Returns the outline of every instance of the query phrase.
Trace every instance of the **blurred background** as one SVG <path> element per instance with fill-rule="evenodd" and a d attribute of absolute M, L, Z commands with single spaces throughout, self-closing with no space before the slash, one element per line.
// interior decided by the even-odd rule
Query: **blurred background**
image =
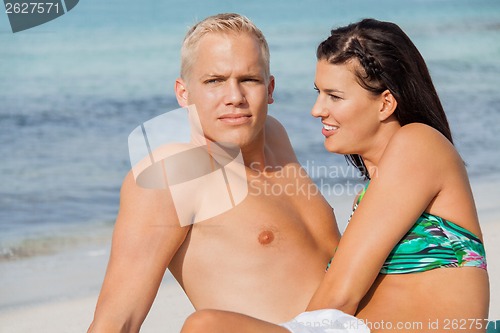
<path fill-rule="evenodd" d="M 278 118 L 286 127 L 300 160 L 318 184 L 342 184 L 361 181 L 354 170 L 348 168 L 343 157 L 330 154 L 324 150 L 319 121 L 308 115 L 317 95 L 313 89 L 316 45 L 329 35 L 329 29 L 368 17 L 395 22 L 410 36 L 426 60 L 450 122 L 457 147 L 467 165 L 473 182 L 493 182 L 500 177 L 500 2 L 496 0 L 373 0 L 241 1 L 179 1 L 85 0 L 59 19 L 13 35 L 6 13 L 0 13 L 0 311 L 37 303 L 94 294 L 99 290 L 108 256 L 111 233 L 118 208 L 121 181 L 130 168 L 126 138 L 137 125 L 177 107 L 172 85 L 179 74 L 179 50 L 185 31 L 200 19 L 221 12 L 236 12 L 248 16 L 266 34 L 271 50 L 271 70 L 276 78 L 275 103 L 270 106 L 270 114 Z M 337 166 L 345 175 L 322 174 L 316 171 L 322 166 Z M 335 207 L 335 193 L 324 193 Z"/>

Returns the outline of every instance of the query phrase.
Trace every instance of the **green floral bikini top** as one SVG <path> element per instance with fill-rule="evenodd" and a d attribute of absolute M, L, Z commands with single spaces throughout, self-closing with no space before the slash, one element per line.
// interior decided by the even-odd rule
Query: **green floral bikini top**
<path fill-rule="evenodd" d="M 422 272 L 437 268 L 450 267 L 476 267 L 484 269 L 487 267 L 484 246 L 480 239 L 469 231 L 451 222 L 440 217 L 424 212 L 417 220 L 410 230 L 406 233 L 393 249 L 384 263 L 380 271 L 381 274 L 396 274 Z M 359 196 L 353 211 L 354 212 L 364 195 L 369 184 L 369 182 Z"/>

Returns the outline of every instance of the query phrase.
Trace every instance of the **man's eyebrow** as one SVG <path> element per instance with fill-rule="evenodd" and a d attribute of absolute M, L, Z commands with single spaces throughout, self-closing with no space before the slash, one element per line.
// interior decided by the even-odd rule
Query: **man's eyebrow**
<path fill-rule="evenodd" d="M 258 73 L 250 73 L 246 74 L 243 74 L 238 77 L 241 78 L 248 79 L 246 78 L 253 79 L 262 79 L 264 76 L 262 74 Z"/>
<path fill-rule="evenodd" d="M 213 78 L 226 78 L 226 76 L 221 74 L 209 73 L 211 74 L 206 74 L 202 76 L 202 79 Z"/>

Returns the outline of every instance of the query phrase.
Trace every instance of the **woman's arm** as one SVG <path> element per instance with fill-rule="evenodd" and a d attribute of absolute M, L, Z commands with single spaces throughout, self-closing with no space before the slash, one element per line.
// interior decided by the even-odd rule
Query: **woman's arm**
<path fill-rule="evenodd" d="M 354 315 L 360 301 L 370 288 L 379 273 L 380 269 L 390 252 L 423 212 L 440 192 L 451 163 L 457 163 L 456 154 L 452 145 L 439 132 L 423 124 L 412 124 L 403 127 L 392 137 L 379 162 L 376 172 L 372 175 L 369 187 L 341 239 L 330 268 L 308 306 L 308 311 L 323 308 L 335 308 Z"/>

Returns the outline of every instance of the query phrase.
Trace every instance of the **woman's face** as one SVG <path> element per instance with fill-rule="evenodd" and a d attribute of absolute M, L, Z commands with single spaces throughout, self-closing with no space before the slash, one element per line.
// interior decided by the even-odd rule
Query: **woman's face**
<path fill-rule="evenodd" d="M 343 154 L 358 154 L 363 155 L 374 143 L 375 135 L 380 125 L 379 111 L 383 106 L 381 95 L 375 95 L 360 86 L 353 71 L 354 66 L 359 66 L 356 61 L 338 65 L 330 64 L 324 59 L 317 62 L 315 81 L 315 87 L 318 91 L 318 96 L 310 114 L 317 118 L 321 118 L 323 124 L 322 133 L 325 137 L 325 147 L 328 151 Z"/>

